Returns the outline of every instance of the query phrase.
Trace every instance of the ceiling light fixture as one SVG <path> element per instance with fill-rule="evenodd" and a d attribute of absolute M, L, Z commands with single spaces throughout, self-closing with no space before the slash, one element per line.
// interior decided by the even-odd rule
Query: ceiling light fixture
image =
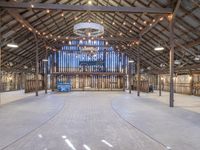
<path fill-rule="evenodd" d="M 199 61 L 200 59 L 200 55 L 196 55 L 198 56 L 195 56 L 194 60 L 197 61 Z"/>
<path fill-rule="evenodd" d="M 181 64 L 181 60 L 178 60 L 178 59 L 174 61 L 175 66 L 176 65 L 180 65 Z"/>
<path fill-rule="evenodd" d="M 135 61 L 133 60 L 129 60 L 129 63 L 133 63 Z"/>
<path fill-rule="evenodd" d="M 160 51 L 164 50 L 164 47 L 163 47 L 159 45 L 153 49 L 156 51 Z"/>
<path fill-rule="evenodd" d="M 75 25 L 74 24 L 74 28 L 73 30 L 75 34 L 80 36 L 85 37 L 91 36 L 92 37 L 96 37 L 100 36 L 104 34 L 104 28 L 101 24 L 90 22 L 92 23 L 86 22 L 82 22 L 80 23 L 79 23 Z"/>
<path fill-rule="evenodd" d="M 12 40 L 12 42 L 7 44 L 7 47 L 16 48 L 20 47 Z"/>
<path fill-rule="evenodd" d="M 48 59 L 44 59 L 41 61 L 45 62 L 48 62 Z"/>

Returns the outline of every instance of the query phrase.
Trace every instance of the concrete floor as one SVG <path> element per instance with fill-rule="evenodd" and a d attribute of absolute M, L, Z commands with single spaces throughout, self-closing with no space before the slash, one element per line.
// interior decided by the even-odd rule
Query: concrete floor
<path fill-rule="evenodd" d="M 180 107 L 170 108 L 163 102 L 149 98 L 152 94 L 148 96 L 145 94 L 139 98 L 135 97 L 135 93 L 129 94 L 125 92 L 74 92 L 70 93 L 53 93 L 46 95 L 42 95 L 38 97 L 30 96 L 21 100 L 0 106 L 0 149 L 13 150 L 100 150 L 112 149 L 119 150 L 163 150 L 167 149 L 180 150 L 200 150 L 200 114 Z"/>

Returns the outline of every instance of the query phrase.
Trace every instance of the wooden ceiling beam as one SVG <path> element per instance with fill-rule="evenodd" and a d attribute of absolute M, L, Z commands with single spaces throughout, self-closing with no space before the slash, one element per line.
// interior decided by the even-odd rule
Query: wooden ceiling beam
<path fill-rule="evenodd" d="M 76 5 L 62 4 L 58 4 L 40 3 L 34 3 L 18 2 L 2 2 L 1 0 L 0 5 L 0 7 L 5 8 L 24 9 L 38 9 L 47 10 L 45 9 L 53 10 L 72 11 L 82 11 L 101 12 L 109 12 L 114 13 L 112 12 L 129 13 L 144 13 L 163 14 L 167 14 L 172 13 L 172 9 L 170 8 L 160 8 L 142 7 L 130 7 L 124 6 L 126 7 L 116 6 L 103 6 L 85 5 Z"/>

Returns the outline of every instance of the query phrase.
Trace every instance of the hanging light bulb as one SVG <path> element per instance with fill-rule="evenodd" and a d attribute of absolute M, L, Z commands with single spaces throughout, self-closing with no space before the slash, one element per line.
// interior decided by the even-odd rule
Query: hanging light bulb
<path fill-rule="evenodd" d="M 92 5 L 92 1 L 90 0 L 88 2 L 89 5 Z"/>

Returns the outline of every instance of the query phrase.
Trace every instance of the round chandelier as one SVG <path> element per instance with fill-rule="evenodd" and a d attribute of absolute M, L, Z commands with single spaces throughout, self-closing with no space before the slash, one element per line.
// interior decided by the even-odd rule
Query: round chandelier
<path fill-rule="evenodd" d="M 74 27 L 73 32 L 77 35 L 81 36 L 82 37 L 96 37 L 100 36 L 104 34 L 104 28 L 101 24 L 90 22 L 83 22 L 81 23 L 75 24 Z"/>

